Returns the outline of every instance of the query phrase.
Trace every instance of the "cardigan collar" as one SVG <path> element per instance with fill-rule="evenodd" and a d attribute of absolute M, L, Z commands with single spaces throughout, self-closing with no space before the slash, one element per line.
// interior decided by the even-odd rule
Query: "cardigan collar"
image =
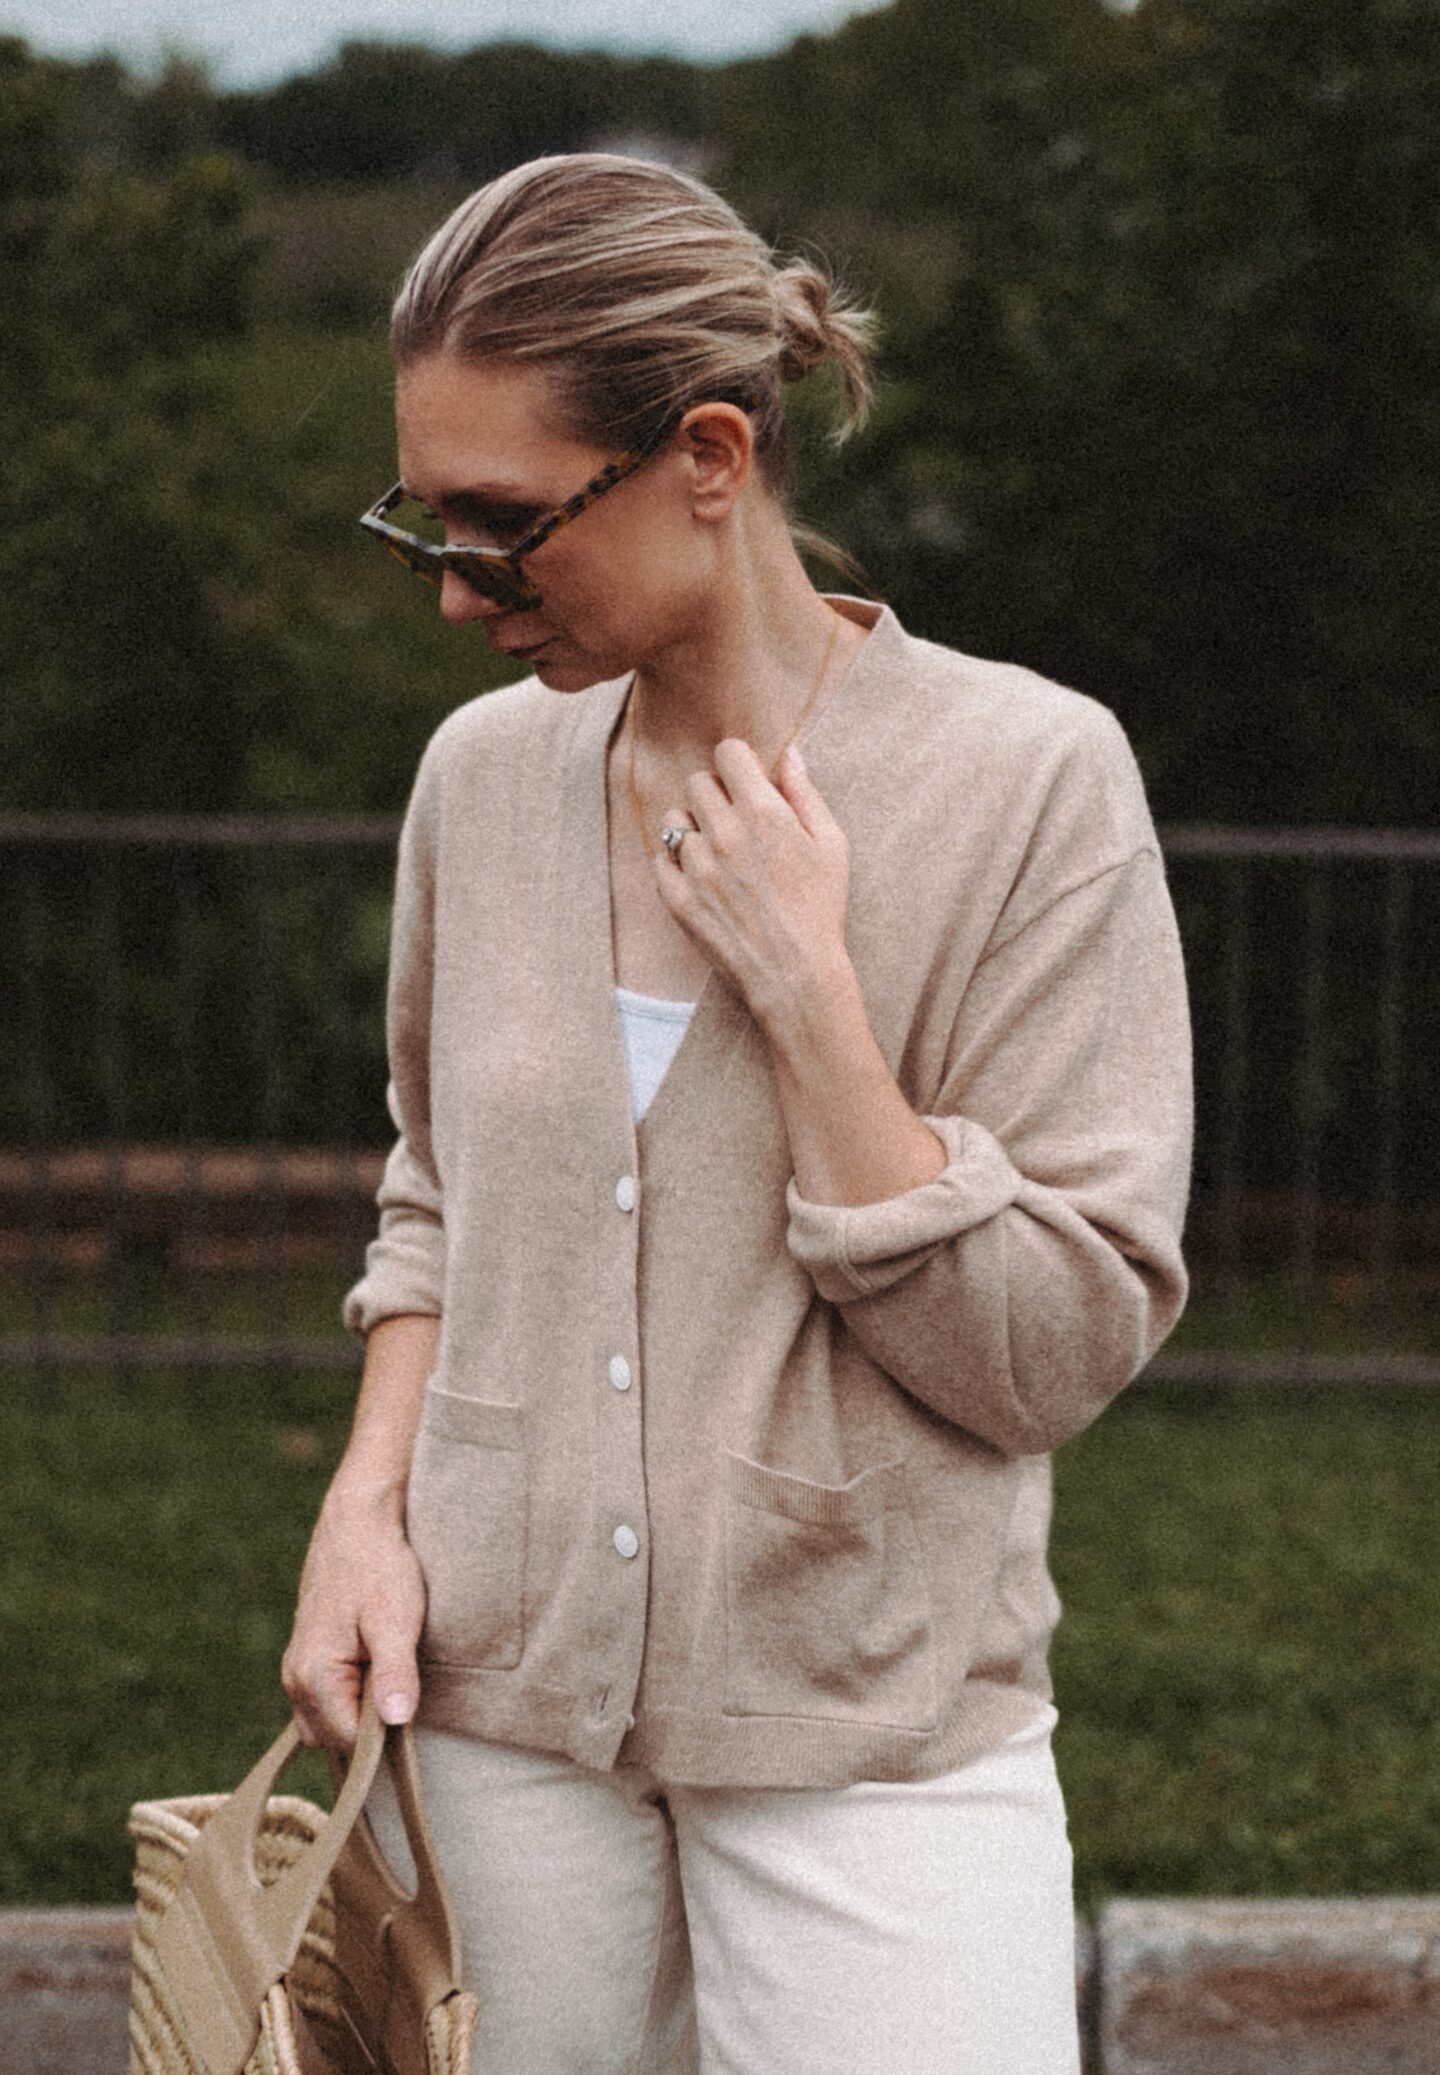
<path fill-rule="evenodd" d="M 631 674 L 564 697 L 573 707 L 562 788 L 568 834 L 548 848 L 552 869 L 550 912 L 557 928 L 557 943 L 579 1016 L 589 1031 L 600 1085 L 596 1092 L 607 1116 L 631 1118 L 629 1087 L 616 1001 L 610 897 L 607 757 L 631 681 Z M 806 766 L 833 810 L 857 777 L 852 750 L 875 736 L 874 706 L 882 685 L 895 682 L 897 660 L 908 638 L 890 607 L 850 596 L 826 594 L 830 604 L 871 629 L 841 682 L 803 737 Z M 712 970 L 704 982 L 689 1025 L 638 1129 L 630 1123 L 630 1148 L 647 1147 L 665 1133 L 672 1114 L 681 1113 L 692 1082 L 713 1093 L 722 1075 L 738 1066 L 745 1045 L 759 1040 L 744 1003 L 720 973 Z M 595 1037 L 602 1029 L 607 1033 L 602 1049 Z"/>

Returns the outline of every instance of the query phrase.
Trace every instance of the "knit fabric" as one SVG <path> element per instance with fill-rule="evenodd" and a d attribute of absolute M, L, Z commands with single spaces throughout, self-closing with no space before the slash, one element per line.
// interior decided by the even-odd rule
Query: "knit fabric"
<path fill-rule="evenodd" d="M 872 631 L 804 742 L 808 771 L 850 840 L 847 942 L 880 1051 L 949 1156 L 936 1179 L 881 1202 L 849 1207 L 809 1202 L 796 1190 L 766 1041 L 737 992 L 712 971 L 650 1109 L 634 1124 L 615 998 L 609 905 L 606 755 L 624 706 L 625 679 L 559 696 L 532 679 L 463 706 L 442 724 L 424 754 L 400 838 L 388 1008 L 394 1146 L 379 1193 L 380 1229 L 343 1313 L 358 1334 L 398 1312 L 439 1313 L 441 1338 L 412 1462 L 406 1517 L 429 1586 L 420 1713 L 429 1724 L 694 1784 L 802 1786 L 937 1775 L 997 1745 L 1052 1699 L 1045 1653 L 1060 1607 L 1048 1572 L 1049 1452 L 1088 1424 L 1140 1368 L 1178 1316 L 1186 1288 L 1179 1247 L 1190 1156 L 1190 1047 L 1181 958 L 1161 861 L 1132 754 L 1105 708 L 1022 669 L 969 658 L 907 635 L 888 608 L 833 601 Z"/>

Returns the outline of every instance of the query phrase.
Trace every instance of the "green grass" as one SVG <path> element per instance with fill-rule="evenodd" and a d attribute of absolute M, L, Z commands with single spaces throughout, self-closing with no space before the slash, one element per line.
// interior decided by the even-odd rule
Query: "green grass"
<path fill-rule="evenodd" d="M 351 1246 L 335 1245 L 331 1262 L 286 1262 L 273 1274 L 249 1268 L 207 1271 L 201 1279 L 211 1331 L 241 1336 L 282 1331 L 308 1339 L 338 1336 L 340 1299 L 363 1267 L 363 1248 L 374 1227 L 370 1199 L 356 1197 Z M 51 1327 L 58 1334 L 88 1336 L 121 1331 L 164 1337 L 193 1331 L 192 1291 L 185 1275 L 161 1248 L 134 1254 L 114 1270 L 56 1263 L 49 1276 Z M 1312 1351 L 1326 1355 L 1373 1353 L 1379 1348 L 1406 1355 L 1440 1355 L 1440 1273 L 1408 1267 L 1396 1276 L 1388 1310 L 1383 1313 L 1373 1276 L 1355 1268 L 1327 1268 L 1317 1274 L 1310 1310 Z M 1248 1277 L 1233 1308 L 1213 1277 L 1201 1274 L 1167 1351 L 1215 1351 L 1237 1346 L 1251 1353 L 1285 1351 L 1301 1341 L 1304 1305 L 1287 1270 Z M 36 1278 L 26 1270 L 0 1269 L 0 1332 L 32 1333 L 40 1327 Z"/>
<path fill-rule="evenodd" d="M 1052 1659 L 1062 1723 L 1055 1740 L 1076 1849 L 1078 1898 L 1089 1908 L 1111 1894 L 1319 1894 L 1440 1890 L 1440 1506 L 1440 1398 L 1333 1393 L 1207 1394 L 1140 1386 L 1058 1456 L 1053 1566 L 1066 1609 Z M 6 1524 L 0 1638 L 11 1684 L 0 1809 L 0 1898 L 13 1902 L 115 1902 L 128 1896 L 127 1805 L 136 1797 L 231 1786 L 286 1718 L 276 1676 L 308 1526 L 345 1433 L 352 1382 L 341 1376 L 273 1383 L 257 1374 L 116 1379 L 96 1374 L 2 1380 L 7 1402 L 0 1494 Z M 316 1793 L 324 1774 L 309 1758 L 292 1783 Z"/>
<path fill-rule="evenodd" d="M 164 1258 L 130 1258 L 115 1272 L 60 1263 L 49 1271 L 47 1300 L 42 1304 L 37 1279 L 30 1274 L 0 1273 L 0 1333 L 36 1334 L 46 1322 L 53 1337 L 86 1340 L 119 1333 L 163 1339 L 204 1332 L 246 1340 L 279 1334 L 303 1340 L 331 1340 L 346 1346 L 340 1311 L 344 1293 L 362 1272 L 364 1243 L 375 1220 L 367 1205 L 351 1254 L 341 1264 L 286 1263 L 263 1277 L 252 1268 L 206 1272 L 197 1278 L 204 1314 L 197 1314 L 185 1275 Z"/>
<path fill-rule="evenodd" d="M 1334 1894 L 1440 1890 L 1440 1411 L 1440 1398 L 1358 1392 L 1232 1394 L 1202 1402 L 1177 1389 L 1142 1385 L 1057 1456 L 1053 1569 L 1066 1609 L 1052 1655 L 1061 1723 L 1055 1749 L 1070 1803 L 1080 1893 L 1091 1906 L 1111 1894 Z"/>
<path fill-rule="evenodd" d="M 1193 1352 L 1241 1348 L 1250 1353 L 1287 1351 L 1303 1342 L 1308 1328 L 1311 1351 L 1328 1355 L 1361 1355 L 1381 1349 L 1400 1355 L 1440 1355 L 1440 1276 L 1433 1265 L 1397 1270 L 1386 1300 L 1369 1269 L 1331 1264 L 1318 1270 L 1309 1293 L 1300 1287 L 1287 1267 L 1248 1275 L 1233 1296 L 1221 1287 L 1217 1276 L 1201 1271 L 1168 1348 Z"/>
<path fill-rule="evenodd" d="M 55 1378 L 52 1406 L 38 1405 L 33 1384 L 10 1382 L 1 1484 L 8 1551 L 0 1591 L 0 1645 L 10 1678 L 0 1843 L 0 1895 L 11 1902 L 117 1901 L 129 1895 L 125 1812 L 134 1798 L 233 1786 L 289 1714 L 277 1678 L 307 1528 L 343 1439 L 352 1385 L 341 1377 L 296 1382 L 278 1411 L 257 1375 L 218 1375 L 208 1380 L 202 1405 L 184 1380 L 160 1374 L 138 1380 L 124 1392 L 110 1378 L 94 1374 Z M 309 1758 L 286 1781 L 314 1792 L 325 1775 Z"/>

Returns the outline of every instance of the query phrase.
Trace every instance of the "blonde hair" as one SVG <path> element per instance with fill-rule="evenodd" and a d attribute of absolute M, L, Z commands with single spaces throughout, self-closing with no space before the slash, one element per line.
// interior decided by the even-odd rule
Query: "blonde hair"
<path fill-rule="evenodd" d="M 505 173 L 472 194 L 432 236 L 410 268 L 393 306 L 390 347 L 398 366 L 434 352 L 532 362 L 545 367 L 570 430 L 600 445 L 627 446 L 696 401 L 733 401 L 750 411 L 763 479 L 782 498 L 789 489 L 790 452 L 781 400 L 781 388 L 833 360 L 842 378 L 845 407 L 834 437 L 842 438 L 863 420 L 870 400 L 869 349 L 874 321 L 818 266 L 800 259 L 782 263 L 726 202 L 697 180 L 663 165 L 618 155 L 579 153 L 537 159 Z"/>

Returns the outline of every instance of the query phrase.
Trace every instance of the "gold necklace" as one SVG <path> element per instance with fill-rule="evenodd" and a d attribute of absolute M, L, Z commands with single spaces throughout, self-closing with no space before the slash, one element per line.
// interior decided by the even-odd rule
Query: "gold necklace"
<path fill-rule="evenodd" d="M 636 728 L 635 724 L 636 686 L 633 682 L 626 707 L 625 725 L 628 741 L 628 790 L 633 815 L 648 857 L 653 861 L 658 854 L 647 833 L 636 777 Z M 837 640 L 842 616 L 831 608 L 832 626 L 817 676 L 793 729 L 776 755 L 768 773 L 773 782 L 774 773 L 786 751 L 797 738 L 819 695 L 827 675 Z"/>

